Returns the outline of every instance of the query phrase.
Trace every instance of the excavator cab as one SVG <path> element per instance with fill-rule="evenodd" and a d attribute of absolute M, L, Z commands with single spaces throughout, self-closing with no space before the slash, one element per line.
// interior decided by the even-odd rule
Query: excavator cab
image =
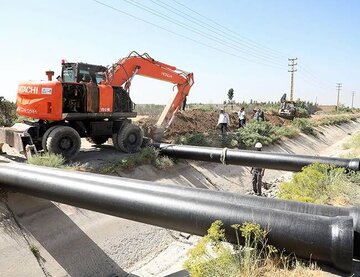
<path fill-rule="evenodd" d="M 100 84 L 104 80 L 105 72 L 107 68 L 103 66 L 87 64 L 85 63 L 68 63 L 62 62 L 62 73 L 61 77 L 63 82 L 77 83 L 82 82 L 88 82 L 92 81 L 96 84 Z"/>

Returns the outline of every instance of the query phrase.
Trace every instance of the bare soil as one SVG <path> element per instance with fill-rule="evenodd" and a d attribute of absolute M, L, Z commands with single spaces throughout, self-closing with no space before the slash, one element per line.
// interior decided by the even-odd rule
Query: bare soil
<path fill-rule="evenodd" d="M 212 131 L 217 130 L 217 125 L 219 113 L 218 111 L 212 111 L 197 109 L 180 111 L 167 131 L 165 135 L 165 139 L 172 139 L 177 136 L 195 132 L 200 133 L 208 133 Z M 136 122 L 144 129 L 146 136 L 151 136 L 154 126 L 157 120 L 153 118 L 142 118 Z M 281 126 L 290 122 L 289 120 L 280 117 L 269 113 L 265 113 L 265 120 L 277 126 Z M 238 117 L 236 111 L 231 111 L 233 112 L 229 112 L 230 122 L 229 129 L 233 131 L 238 128 Z M 246 118 L 248 122 L 253 119 L 253 114 L 247 114 Z"/>

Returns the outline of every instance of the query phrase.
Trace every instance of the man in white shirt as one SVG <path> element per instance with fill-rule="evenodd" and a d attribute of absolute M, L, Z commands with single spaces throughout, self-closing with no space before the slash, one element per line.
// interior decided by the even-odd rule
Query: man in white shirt
<path fill-rule="evenodd" d="M 241 128 L 245 126 L 246 122 L 246 116 L 244 107 L 242 107 L 238 113 L 239 121 L 239 128 Z"/>
<path fill-rule="evenodd" d="M 221 133 L 224 134 L 226 132 L 227 128 L 230 123 L 229 115 L 223 110 L 225 109 L 221 109 L 220 112 L 217 126 L 220 126 Z"/>

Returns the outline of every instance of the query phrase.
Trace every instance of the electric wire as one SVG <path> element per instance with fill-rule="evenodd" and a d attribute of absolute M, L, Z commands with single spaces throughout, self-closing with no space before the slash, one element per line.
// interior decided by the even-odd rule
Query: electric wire
<path fill-rule="evenodd" d="M 135 1 L 123 0 L 125 2 L 136 7 L 154 15 L 174 24 L 183 28 L 189 31 L 197 34 L 212 41 L 215 41 L 227 47 L 239 52 L 244 53 L 257 59 L 259 59 L 263 61 L 268 62 L 274 65 L 278 65 L 279 67 L 283 67 L 284 65 L 280 63 L 269 60 L 269 58 L 265 56 L 260 56 L 257 54 L 250 53 L 245 49 L 241 48 L 223 40 L 213 35 L 206 33 L 187 24 L 185 24 L 181 22 L 155 10 L 150 7 L 146 6 Z"/>
<path fill-rule="evenodd" d="M 254 46 L 241 39 L 237 39 L 232 35 L 228 34 L 222 30 L 209 24 L 190 15 L 160 0 L 149 0 L 154 4 L 163 8 L 170 12 L 179 16 L 186 20 L 191 22 L 215 34 L 228 40 L 232 41 L 236 44 L 246 48 L 243 50 L 249 51 L 262 56 L 268 59 L 273 59 L 277 61 L 280 59 L 283 60 L 284 58 L 283 56 L 275 55 L 273 53 L 264 50 L 256 46 Z"/>
<path fill-rule="evenodd" d="M 273 52 L 273 53 L 281 56 L 282 57 L 287 57 L 290 55 L 285 55 L 285 54 L 279 51 L 268 47 L 258 43 L 234 31 L 229 28 L 218 23 L 210 18 L 207 17 L 192 9 L 176 0 L 171 0 L 174 2 L 180 6 L 181 6 L 192 12 L 214 24 L 220 27 L 230 33 L 231 33 L 253 45 L 260 48 L 266 49 L 269 51 Z"/>
<path fill-rule="evenodd" d="M 278 69 L 285 68 L 283 64 L 272 61 L 278 57 L 286 57 L 281 52 L 262 45 L 243 36 L 222 25 L 175 0 L 172 1 L 174 2 L 190 11 L 220 27 L 228 31 L 226 33 L 232 33 L 243 39 L 232 39 L 231 37 L 222 35 L 217 32 L 210 29 L 211 28 L 224 33 L 224 30 L 212 26 L 203 21 L 199 20 L 192 16 L 183 12 L 178 9 L 168 5 L 160 0 L 156 0 L 164 5 L 157 3 L 153 0 L 150 1 L 177 15 L 192 18 L 192 20 L 186 19 L 209 31 L 229 40 L 233 41 L 242 46 L 247 47 L 246 49 L 238 46 L 234 47 L 233 44 L 213 36 L 198 29 L 192 29 L 192 27 L 155 10 L 149 7 L 140 4 L 134 1 L 124 0 L 123 1 L 145 11 L 179 26 L 185 29 L 195 33 L 210 40 L 214 40 L 223 45 L 236 51 L 251 56 L 259 60 L 255 60 L 230 52 L 226 51 L 215 46 L 208 44 L 185 35 L 181 34 L 139 17 L 98 0 L 92 0 L 95 2 L 106 7 L 153 26 L 162 30 L 219 52 L 254 63 Z M 299 66 L 299 74 L 302 75 L 302 79 L 314 86 L 318 87 L 325 91 L 328 91 L 327 85 L 323 82 L 314 74 L 303 66 Z M 258 49 L 255 49 L 248 48 L 251 46 Z M 265 52 L 269 56 L 264 56 Z M 171 7 L 174 11 L 170 11 Z M 252 53 L 248 53 L 250 49 Z"/>
<path fill-rule="evenodd" d="M 206 43 L 200 41 L 192 38 L 188 36 L 181 34 L 178 33 L 166 28 L 154 23 L 139 17 L 127 12 L 115 7 L 98 0 L 92 0 L 92 1 L 97 3 L 98 4 L 113 10 L 120 13 L 137 20 L 145 23 L 162 30 L 172 34 L 183 38 L 211 49 L 215 50 L 224 54 L 244 60 L 248 61 L 249 62 L 259 64 L 265 66 L 274 68 L 278 69 L 281 67 L 273 65 L 250 59 L 246 57 L 235 54 Z"/>

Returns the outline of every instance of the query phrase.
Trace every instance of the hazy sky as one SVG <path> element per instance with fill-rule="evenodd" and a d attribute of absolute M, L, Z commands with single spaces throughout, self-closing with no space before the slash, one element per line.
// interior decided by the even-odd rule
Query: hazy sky
<path fill-rule="evenodd" d="M 298 70 L 295 74 L 295 98 L 326 104 L 336 104 L 335 83 L 340 82 L 344 84 L 340 99 L 341 104 L 351 105 L 351 92 L 356 90 L 355 106 L 360 108 L 360 80 L 359 75 L 360 53 L 360 1 L 356 0 L 232 0 L 212 1 L 199 0 L 98 0 L 112 9 L 92 0 L 66 1 L 47 1 L 43 0 L 23 1 L 1 1 L 0 18 L 0 59 L 1 95 L 11 100 L 15 100 L 18 81 L 46 79 L 45 71 L 52 68 L 57 76 L 61 71 L 60 60 L 109 65 L 133 51 L 149 53 L 154 59 L 194 73 L 195 82 L 187 102 L 220 103 L 226 99 L 229 88 L 234 88 L 236 102 L 253 99 L 260 101 L 279 100 L 282 94 L 290 90 L 290 76 L 288 72 L 287 57 L 298 57 Z M 132 83 L 131 95 L 135 103 L 167 103 L 174 85 L 136 75 Z"/>

